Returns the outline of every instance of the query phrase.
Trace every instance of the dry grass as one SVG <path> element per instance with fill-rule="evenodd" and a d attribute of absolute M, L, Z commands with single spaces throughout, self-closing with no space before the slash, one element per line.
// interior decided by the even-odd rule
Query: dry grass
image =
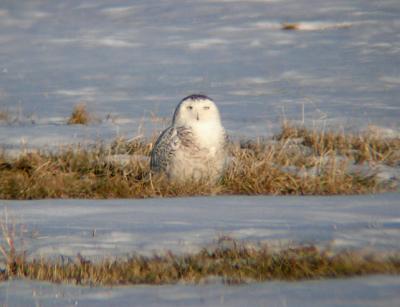
<path fill-rule="evenodd" d="M 0 123 L 1 121 L 6 122 L 8 122 L 10 119 L 10 113 L 8 111 L 4 110 L 0 110 Z"/>
<path fill-rule="evenodd" d="M 281 29 L 284 30 L 299 30 L 299 25 L 294 23 L 283 23 Z"/>
<path fill-rule="evenodd" d="M 264 194 L 281 195 L 285 194 L 306 195 L 351 194 L 372 193 L 389 189 L 376 183 L 374 176 L 364 177 L 347 171 L 350 163 L 383 163 L 394 166 L 400 165 L 400 139 L 382 139 L 360 135 L 358 136 L 317 132 L 285 126 L 274 141 L 250 141 L 231 145 L 232 160 L 224 176 L 216 186 L 206 182 L 179 184 L 170 182 L 160 175 L 151 175 L 149 168 L 149 156 L 155 139 L 149 140 L 138 138 L 128 142 L 120 139 L 107 147 L 99 145 L 95 148 L 72 148 L 61 150 L 57 153 L 29 153 L 13 159 L 0 154 L 0 199 L 75 198 L 133 198 L 228 194 L 243 194 L 247 195 Z M 116 154 L 126 154 L 130 159 L 125 162 L 118 161 Z"/>
<path fill-rule="evenodd" d="M 85 104 L 78 104 L 76 105 L 75 105 L 72 113 L 67 123 L 70 125 L 78 124 L 87 125 L 91 119 L 89 114 L 86 108 Z"/>
<path fill-rule="evenodd" d="M 255 248 L 247 247 L 233 240 L 229 248 L 223 243 L 213 250 L 205 249 L 196 254 L 178 255 L 167 253 L 162 256 L 144 257 L 135 255 L 127 260 L 106 260 L 99 262 L 92 262 L 78 255 L 75 261 L 62 259 L 54 261 L 44 259 L 28 261 L 22 256 L 14 256 L 13 261 L 9 261 L 5 270 L 0 272 L 0 280 L 6 280 L 12 278 L 26 278 L 37 280 L 88 285 L 166 284 L 174 284 L 179 282 L 192 283 L 206 282 L 209 277 L 220 277 L 224 283 L 239 283 L 255 281 L 278 280 L 296 280 L 345 277 L 375 274 L 400 274 L 400 256 L 384 257 L 371 255 L 363 255 L 357 252 L 342 252 L 331 256 L 329 251 L 321 251 L 312 246 L 291 248 L 278 252 L 270 252 L 266 246 L 259 246 Z"/>
<path fill-rule="evenodd" d="M 5 272 L 11 272 L 16 265 L 22 261 L 25 261 L 25 256 L 23 236 L 23 227 L 21 226 L 17 234 L 17 230 L 16 223 L 9 221 L 7 209 L 5 209 L 2 220 L 0 222 L 1 233 L 0 246 L 0 264 L 3 263 L 6 269 Z"/>
<path fill-rule="evenodd" d="M 358 251 L 343 251 L 335 253 L 329 250 L 321 250 L 313 246 L 301 246 L 275 251 L 270 250 L 266 244 L 257 245 L 237 241 L 229 237 L 223 236 L 212 247 L 202 249 L 199 253 L 189 254 L 175 254 L 168 252 L 150 257 L 135 255 L 122 259 L 107 259 L 92 261 L 83 257 L 78 253 L 75 259 L 61 257 L 57 260 L 44 258 L 31 260 L 27 260 L 26 252 L 23 248 L 22 239 L 23 233 L 17 233 L 15 223 L 9 223 L 6 211 L 5 218 L 1 221 L 2 239 L 0 246 L 0 264 L 4 267 L 0 271 L 0 282 L 17 278 L 27 278 L 33 280 L 68 283 L 93 286 L 106 285 L 166 284 L 187 283 L 202 283 L 217 277 L 224 283 L 231 284 L 266 281 L 271 280 L 303 280 L 327 278 L 338 278 L 376 274 L 400 274 L 400 253 L 387 254 Z"/>
<path fill-rule="evenodd" d="M 330 154 L 341 155 L 353 160 L 357 163 L 361 163 L 366 161 L 381 162 L 388 165 L 395 166 L 400 165 L 400 138 L 383 138 L 376 134 L 368 133 L 360 134 L 356 135 L 340 133 L 311 131 L 304 128 L 291 127 L 285 123 L 280 134 L 275 138 L 278 140 L 301 139 L 301 144 L 313 150 L 314 155 L 319 156 Z"/>

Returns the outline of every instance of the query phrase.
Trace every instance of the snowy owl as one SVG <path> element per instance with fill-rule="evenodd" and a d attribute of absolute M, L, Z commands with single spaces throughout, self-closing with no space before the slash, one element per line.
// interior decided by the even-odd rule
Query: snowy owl
<path fill-rule="evenodd" d="M 176 108 L 173 116 L 172 125 L 162 132 L 155 144 L 151 154 L 151 159 L 150 166 L 152 171 L 165 173 L 169 179 L 176 181 L 199 180 L 209 180 L 213 182 L 217 181 L 222 175 L 225 168 L 227 156 L 227 138 L 221 122 L 218 108 L 210 98 L 204 95 L 192 95 L 183 98 Z"/>

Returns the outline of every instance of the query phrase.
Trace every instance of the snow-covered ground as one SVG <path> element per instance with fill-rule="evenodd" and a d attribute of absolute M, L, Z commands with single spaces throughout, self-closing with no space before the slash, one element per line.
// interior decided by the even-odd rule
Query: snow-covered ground
<path fill-rule="evenodd" d="M 123 256 L 132 252 L 150 255 L 155 252 L 163 252 L 169 250 L 176 252 L 195 252 L 203 247 L 212 245 L 220 236 L 229 236 L 235 239 L 251 242 L 266 242 L 277 247 L 293 244 L 309 243 L 332 248 L 361 248 L 385 251 L 400 250 L 400 194 L 396 193 L 376 195 L 354 196 L 305 197 L 244 196 L 179 198 L 133 200 L 48 200 L 26 201 L 0 201 L 0 212 L 7 213 L 9 224 L 14 223 L 25 231 L 24 246 L 30 256 L 65 256 L 76 257 L 77 253 L 90 257 L 105 257 L 113 255 Z"/>
<path fill-rule="evenodd" d="M 235 286 L 225 286 L 220 284 L 192 285 L 145 286 L 128 287 L 98 288 L 80 287 L 39 282 L 15 281 L 0 284 L 0 305 L 18 307 L 23 306 L 133 306 L 237 306 L 306 307 L 310 306 L 365 307 L 398 307 L 400 299 L 400 278 L 387 276 L 376 276 L 372 277 L 337 280 L 324 280 L 301 282 L 272 282 Z"/>
<path fill-rule="evenodd" d="M 203 247 L 213 248 L 218 237 L 225 235 L 249 242 L 267 242 L 277 247 L 303 243 L 311 243 L 335 249 L 354 248 L 386 253 L 400 250 L 400 193 L 387 194 L 359 196 L 308 197 L 211 197 L 129 200 L 49 200 L 27 201 L 0 201 L 0 210 L 7 213 L 9 223 L 16 223 L 18 231 L 23 228 L 23 248 L 27 249 L 29 257 L 71 256 L 74 260 L 78 252 L 93 259 L 115 256 L 123 257 L 132 252 L 148 255 L 169 250 L 176 252 L 194 252 Z M 24 281 L 12 281 L 0 284 L 0 302 L 12 306 L 20 306 L 38 304 L 42 306 L 66 306 L 77 305 L 90 306 L 121 306 L 125 305 L 150 306 L 160 305 L 173 306 L 370 306 L 397 306 L 400 299 L 400 277 L 373 276 L 365 278 L 301 282 L 270 282 L 240 286 L 225 286 L 218 283 L 214 284 L 193 286 L 189 285 L 118 287 L 110 288 L 89 288 Z"/>
<path fill-rule="evenodd" d="M 129 138 L 158 131 L 165 125 L 163 118 L 170 118 L 178 101 L 190 93 L 201 92 L 214 98 L 220 108 L 223 122 L 232 137 L 269 136 L 278 130 L 283 119 L 302 121 L 311 126 L 360 131 L 372 124 L 378 134 L 398 138 L 400 129 L 400 4 L 398 0 L 367 1 L 363 0 L 245 0 L 166 1 L 152 0 L 74 0 L 68 1 L 22 0 L 0 2 L 0 149 L 14 150 L 33 147 L 44 149 L 75 143 L 90 144 L 123 136 Z M 74 200 L 0 201 L 1 211 L 6 212 L 10 222 L 19 225 L 24 232 L 23 246 L 30 256 L 75 256 L 77 252 L 89 257 L 122 256 L 132 252 L 149 254 L 170 249 L 176 252 L 192 252 L 206 246 L 212 247 L 214 240 L 223 235 L 252 242 L 267 242 L 277 247 L 288 244 L 311 243 L 334 248 L 363 248 L 389 252 L 400 248 L 400 193 L 369 196 L 309 197 L 234 197 L 88 201 Z M 23 281 L 0 282 L 0 303 L 10 306 L 115 305 L 141 305 L 312 306 L 398 306 L 400 301 L 400 277 L 375 277 L 368 278 L 292 283 L 267 283 L 233 287 L 220 285 L 107 288 L 92 289 Z M 66 121 L 76 103 L 84 102 L 95 119 L 89 126 L 67 126 Z M 297 23 L 298 31 L 285 31 L 281 29 L 283 23 Z"/>
<path fill-rule="evenodd" d="M 0 124 L 0 146 L 10 148 L 25 146 L 51 146 L 74 142 L 89 142 L 111 139 L 118 135 L 129 137 L 142 133 L 140 126 L 148 133 L 161 129 L 154 116 L 170 118 L 178 101 L 189 93 L 202 92 L 213 97 L 220 106 L 223 121 L 231 135 L 269 135 L 278 129 L 282 119 L 299 120 L 305 119 L 307 124 L 359 130 L 370 124 L 381 126 L 395 133 L 399 132 L 400 104 L 400 3 L 396 0 L 365 1 L 329 0 L 257 0 L 237 1 L 216 0 L 198 1 L 194 0 L 176 1 L 141 0 L 121 1 L 102 0 L 40 1 L 21 0 L 0 3 L 0 110 L 7 110 L 11 115 L 8 122 Z M 85 127 L 72 127 L 64 125 L 75 103 L 85 102 L 90 112 L 102 122 Z M 298 31 L 281 30 L 282 23 L 298 23 Z"/>

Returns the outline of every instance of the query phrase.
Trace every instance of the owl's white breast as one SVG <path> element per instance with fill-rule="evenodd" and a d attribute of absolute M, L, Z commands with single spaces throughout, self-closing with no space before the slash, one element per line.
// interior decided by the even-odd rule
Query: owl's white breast
<path fill-rule="evenodd" d="M 223 143 L 224 139 L 224 129 L 220 122 L 207 122 L 203 123 L 199 122 L 201 123 L 196 123 L 192 126 L 193 132 L 195 136 L 197 145 L 201 148 L 205 148 L 208 149 L 210 154 L 214 155 L 221 147 Z"/>

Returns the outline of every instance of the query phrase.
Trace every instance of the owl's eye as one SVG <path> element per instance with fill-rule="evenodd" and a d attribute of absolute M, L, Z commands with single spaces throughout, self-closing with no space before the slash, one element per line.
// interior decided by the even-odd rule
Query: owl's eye
<path fill-rule="evenodd" d="M 204 106 L 203 109 L 205 110 L 209 110 L 211 108 L 208 106 Z"/>
<path fill-rule="evenodd" d="M 194 108 L 191 106 L 187 106 L 188 111 L 189 110 L 192 110 Z"/>

